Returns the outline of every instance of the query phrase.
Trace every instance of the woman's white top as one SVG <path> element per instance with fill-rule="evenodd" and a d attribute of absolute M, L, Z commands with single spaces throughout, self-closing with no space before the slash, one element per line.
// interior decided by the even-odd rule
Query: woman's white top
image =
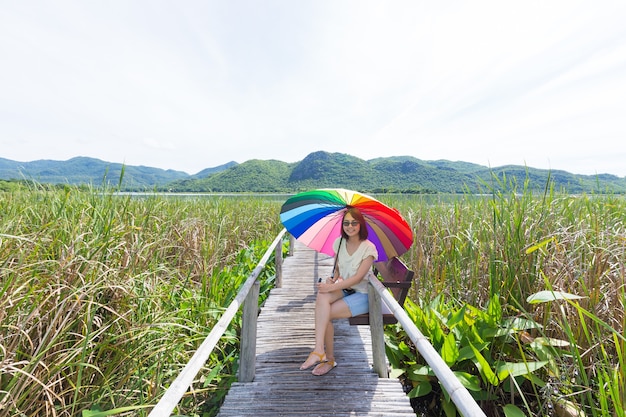
<path fill-rule="evenodd" d="M 351 255 L 348 253 L 345 238 L 341 243 L 338 254 L 337 263 L 339 270 L 340 276 L 346 279 L 355 275 L 362 261 L 372 255 L 375 261 L 378 257 L 378 253 L 375 244 L 368 240 L 362 241 L 356 251 Z M 357 284 L 352 286 L 355 291 L 363 293 L 368 293 L 368 282 L 367 278 L 369 274 L 373 273 L 371 269 L 364 277 L 364 279 Z M 333 244 L 333 248 L 336 254 L 338 249 L 339 243 L 342 238 L 338 237 Z"/>

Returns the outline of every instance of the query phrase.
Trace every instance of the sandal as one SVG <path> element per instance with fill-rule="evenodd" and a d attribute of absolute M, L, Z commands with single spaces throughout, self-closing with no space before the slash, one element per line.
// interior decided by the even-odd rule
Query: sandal
<path fill-rule="evenodd" d="M 319 362 L 321 363 L 321 362 L 325 361 L 325 353 L 311 352 L 308 357 L 306 361 L 300 366 L 300 370 L 305 370 L 310 368 L 315 365 Z M 308 363 L 316 355 L 318 359 L 314 361 L 306 366 L 304 365 Z"/>
<path fill-rule="evenodd" d="M 330 359 L 332 360 L 325 359 L 327 360 L 322 361 L 313 369 L 312 374 L 316 376 L 321 376 L 326 374 L 336 367 L 338 365 L 337 364 L 334 360 Z"/>

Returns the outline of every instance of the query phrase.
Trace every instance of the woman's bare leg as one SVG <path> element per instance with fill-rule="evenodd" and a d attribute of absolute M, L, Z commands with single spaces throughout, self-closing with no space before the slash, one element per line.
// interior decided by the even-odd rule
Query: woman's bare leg
<path fill-rule="evenodd" d="M 324 340 L 325 342 L 325 348 L 326 358 L 334 360 L 334 329 L 333 320 L 342 318 L 346 318 L 351 317 L 351 313 L 348 306 L 345 302 L 342 297 L 331 304 L 330 309 L 330 320 L 326 332 Z"/>
<path fill-rule="evenodd" d="M 330 309 L 330 320 L 327 325 L 324 337 L 325 345 L 325 361 L 323 361 L 314 368 L 312 372 L 315 375 L 320 376 L 326 374 L 336 366 L 334 351 L 334 328 L 333 321 L 334 319 L 351 317 L 351 313 L 348 306 L 342 298 L 331 304 Z"/>
<path fill-rule="evenodd" d="M 334 324 L 331 319 L 326 327 L 326 331 L 324 337 L 324 342 L 325 354 L 327 358 L 334 358 Z"/>
<path fill-rule="evenodd" d="M 311 354 L 307 360 L 302 364 L 301 369 L 305 369 L 320 361 L 320 356 L 326 353 L 325 345 L 329 340 L 326 336 L 328 332 L 330 336 L 330 343 L 329 347 L 333 353 L 333 346 L 334 330 L 332 320 L 340 317 L 334 317 L 337 313 L 343 310 L 340 306 L 342 304 L 349 313 L 346 303 L 342 301 L 343 295 L 342 291 L 336 291 L 329 293 L 317 293 L 315 309 L 315 346 L 313 350 L 316 354 Z"/>

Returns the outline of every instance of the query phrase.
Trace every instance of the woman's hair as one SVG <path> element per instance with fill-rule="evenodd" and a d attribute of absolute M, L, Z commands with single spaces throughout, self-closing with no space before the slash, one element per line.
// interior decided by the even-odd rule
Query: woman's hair
<path fill-rule="evenodd" d="M 359 234 L 359 238 L 362 242 L 368 238 L 368 230 L 366 226 L 366 222 L 364 217 L 361 213 L 360 210 L 355 207 L 348 207 L 343 217 L 342 221 L 348 213 L 356 220 L 360 223 Z M 343 227 L 341 227 L 341 233 L 344 239 L 349 239 Z"/>

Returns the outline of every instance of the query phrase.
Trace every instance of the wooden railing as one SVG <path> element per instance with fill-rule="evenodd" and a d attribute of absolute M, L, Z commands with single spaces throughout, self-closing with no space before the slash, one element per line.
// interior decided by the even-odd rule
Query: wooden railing
<path fill-rule="evenodd" d="M 461 383 L 432 346 L 428 340 L 419 330 L 407 314 L 384 285 L 375 276 L 370 276 L 369 297 L 369 306 L 370 326 L 374 367 L 379 376 L 384 378 L 388 377 L 387 364 L 385 353 L 385 346 L 382 313 L 382 302 L 384 302 L 415 345 L 417 350 L 429 365 L 449 395 L 463 417 L 487 417 L 468 391 Z"/>
<path fill-rule="evenodd" d="M 254 379 L 255 367 L 256 335 L 259 291 L 260 285 L 258 278 L 259 274 L 263 270 L 273 251 L 275 251 L 276 265 L 276 279 L 278 287 L 282 281 L 282 243 L 286 230 L 283 229 L 277 236 L 256 267 L 246 280 L 234 300 L 228 307 L 218 322 L 171 385 L 166 391 L 161 399 L 150 413 L 148 417 L 169 417 L 193 381 L 199 371 L 208 359 L 216 345 L 227 329 L 242 304 L 244 308 L 242 319 L 242 327 L 240 361 L 239 373 L 238 378 L 240 382 L 250 382 Z"/>
<path fill-rule="evenodd" d="M 169 417 L 227 329 L 242 304 L 243 307 L 240 361 L 238 378 L 239 382 L 253 382 L 255 374 L 257 317 L 258 313 L 258 301 L 260 285 L 258 278 L 274 250 L 276 262 L 276 287 L 282 287 L 282 242 L 286 231 L 284 228 L 277 236 L 253 271 L 242 286 L 234 300 L 228 307 L 221 318 L 151 412 L 148 417 Z M 434 349 L 426 337 L 422 335 L 403 309 L 390 293 L 376 277 L 370 276 L 369 296 L 370 308 L 369 313 L 374 369 L 380 377 L 388 378 L 382 315 L 382 303 L 383 301 L 402 326 L 422 356 L 431 367 L 463 417 L 486 417 L 473 398 Z M 290 240 L 289 253 L 293 253 L 293 236 Z"/>

